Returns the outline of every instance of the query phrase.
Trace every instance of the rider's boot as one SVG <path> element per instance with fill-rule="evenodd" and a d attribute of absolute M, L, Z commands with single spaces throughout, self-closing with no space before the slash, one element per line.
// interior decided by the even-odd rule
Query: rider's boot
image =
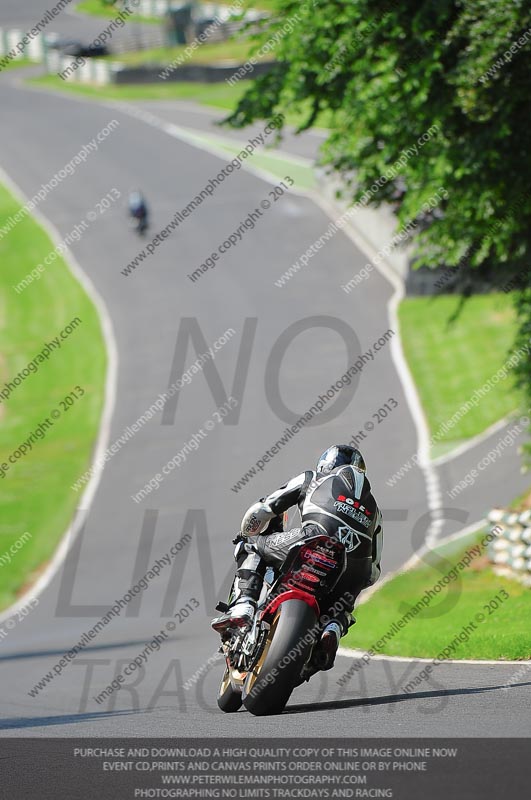
<path fill-rule="evenodd" d="M 319 641 L 315 647 L 312 656 L 312 662 L 319 670 L 326 671 L 332 669 L 341 638 L 346 634 L 348 630 L 356 621 L 351 612 L 360 593 L 367 585 L 367 579 L 363 579 L 352 585 L 348 593 L 348 603 L 346 597 L 341 611 L 334 611 L 332 616 L 326 618 L 326 623 Z M 337 609 L 337 602 L 334 607 Z"/>
<path fill-rule="evenodd" d="M 319 650 L 321 670 L 326 671 L 333 667 L 340 640 L 342 635 L 342 628 L 338 622 L 334 621 L 327 624 L 321 636 L 319 644 Z"/>
<path fill-rule="evenodd" d="M 337 617 L 326 624 L 319 641 L 314 651 L 314 663 L 320 670 L 325 671 L 332 669 L 334 664 L 341 637 L 345 635 L 348 629 L 356 621 L 350 615 L 342 614 Z"/>
<path fill-rule="evenodd" d="M 230 629 L 246 627 L 252 623 L 263 584 L 263 578 L 266 567 L 265 563 L 252 545 L 241 542 L 236 549 L 235 554 L 238 564 L 232 595 L 227 610 L 220 616 L 212 620 L 211 627 L 220 634 Z"/>
<path fill-rule="evenodd" d="M 347 632 L 349 628 L 357 620 L 351 615 L 357 599 L 362 590 L 373 582 L 372 574 L 373 564 L 371 558 L 357 560 L 349 565 L 348 571 L 342 579 L 342 588 L 336 587 L 335 598 L 331 598 L 329 607 L 331 616 L 325 618 L 325 625 L 319 641 L 315 647 L 312 656 L 312 663 L 325 672 L 333 667 L 340 640 Z"/>

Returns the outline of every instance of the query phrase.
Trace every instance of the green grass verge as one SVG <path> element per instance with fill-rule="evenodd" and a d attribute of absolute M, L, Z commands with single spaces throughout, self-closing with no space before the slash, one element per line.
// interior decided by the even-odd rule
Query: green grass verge
<path fill-rule="evenodd" d="M 107 358 L 98 316 L 92 303 L 60 257 L 41 273 L 41 278 L 17 294 L 12 287 L 40 263 L 55 248 L 47 233 L 27 214 L 16 226 L 0 240 L 0 391 L 52 340 L 75 318 L 80 319 L 72 333 L 49 357 L 0 403 L 0 463 L 8 462 L 9 457 L 50 414 L 53 409 L 60 409 L 61 415 L 42 439 L 36 439 L 29 454 L 12 464 L 0 482 L 2 490 L 0 502 L 0 557 L 27 531 L 31 536 L 12 557 L 11 564 L 0 564 L 0 608 L 13 602 L 20 590 L 32 581 L 44 563 L 50 558 L 73 516 L 79 496 L 70 489 L 71 485 L 89 466 L 102 409 Z M 5 188 L 0 185 L 0 226 L 19 209 L 19 204 Z M 65 411 L 60 403 L 78 384 L 86 393 Z"/>
<path fill-rule="evenodd" d="M 46 76 L 30 80 L 28 82 L 34 85 L 79 95 L 97 100 L 122 100 L 126 101 L 135 100 L 192 100 L 201 104 L 230 111 L 244 91 L 248 82 L 243 81 L 235 86 L 230 86 L 224 83 L 217 84 L 201 83 L 167 83 L 128 85 L 118 85 L 100 86 L 62 81 L 58 76 Z"/>
<path fill-rule="evenodd" d="M 454 296 L 444 296 L 433 298 L 407 298 L 399 306 L 399 319 L 404 351 L 413 375 L 432 434 L 436 433 L 458 410 L 505 362 L 512 349 L 517 326 L 510 295 L 496 293 L 471 297 L 454 323 L 448 322 L 460 301 Z M 491 389 L 473 410 L 463 416 L 452 429 L 440 436 L 439 443 L 458 443 L 478 434 L 519 406 L 519 398 L 510 376 Z"/>
<path fill-rule="evenodd" d="M 460 572 L 461 582 L 453 581 L 432 599 L 426 612 L 419 612 L 382 645 L 378 653 L 408 657 L 436 658 L 472 620 L 477 626 L 467 641 L 458 644 L 451 658 L 464 659 L 531 659 L 531 645 L 528 622 L 531 611 L 531 591 L 518 583 L 495 575 L 482 556 L 481 561 L 473 562 L 470 567 Z M 375 644 L 403 618 L 409 607 L 413 606 L 458 563 L 468 548 L 479 542 L 483 533 L 467 539 L 467 543 L 453 542 L 437 551 L 438 557 L 429 554 L 431 566 L 425 564 L 391 579 L 356 611 L 357 624 L 352 628 L 344 641 L 347 646 L 365 650 L 376 649 Z M 504 588 L 509 596 L 491 615 L 483 607 Z M 477 613 L 486 615 L 483 622 L 476 622 Z M 432 616 L 438 607 L 441 614 Z"/>
<path fill-rule="evenodd" d="M 227 62 L 236 62 L 242 65 L 248 58 L 251 45 L 249 41 L 230 41 L 217 42 L 209 44 L 206 43 L 195 49 L 183 64 L 211 64 Z M 130 51 L 110 56 L 113 62 L 123 63 L 128 66 L 136 66 L 150 64 L 165 65 L 173 63 L 186 49 L 186 44 L 181 46 L 156 48 L 136 51 Z M 271 57 L 258 60 L 263 63 L 272 59 Z"/>
<path fill-rule="evenodd" d="M 26 58 L 22 58 L 20 59 L 15 59 L 7 63 L 0 71 L 0 73 L 33 65 L 34 66 L 38 63 Z"/>

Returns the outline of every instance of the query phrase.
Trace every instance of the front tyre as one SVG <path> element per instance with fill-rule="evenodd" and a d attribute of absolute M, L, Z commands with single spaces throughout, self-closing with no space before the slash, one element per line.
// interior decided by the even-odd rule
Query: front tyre
<path fill-rule="evenodd" d="M 253 668 L 248 674 L 244 683 L 242 695 L 245 708 L 256 716 L 278 714 L 282 712 L 297 682 L 303 667 L 309 656 L 313 643 L 313 636 L 307 636 L 316 621 L 316 614 L 308 604 L 301 600 L 288 600 L 281 604 L 274 619 L 266 642 L 261 655 Z"/>
<path fill-rule="evenodd" d="M 233 713 L 238 711 L 242 705 L 242 696 L 241 691 L 237 690 L 232 686 L 230 672 L 227 666 L 220 684 L 217 701 L 218 706 L 224 713 Z"/>

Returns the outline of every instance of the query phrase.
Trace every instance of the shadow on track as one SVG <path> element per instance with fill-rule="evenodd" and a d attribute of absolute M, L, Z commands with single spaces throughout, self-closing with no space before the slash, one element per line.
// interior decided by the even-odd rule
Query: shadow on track
<path fill-rule="evenodd" d="M 44 727 L 56 725 L 70 724 L 114 717 L 142 713 L 146 711 L 132 710 L 120 710 L 109 712 L 92 712 L 72 714 L 63 714 L 54 716 L 42 717 L 12 718 L 0 719 L 0 730 L 19 729 L 35 727 Z"/>
<path fill-rule="evenodd" d="M 374 706 L 422 699 L 475 694 L 500 690 L 504 688 L 511 689 L 531 686 L 531 682 L 508 685 L 501 685 L 471 688 L 438 690 L 396 695 L 387 695 L 375 697 L 339 700 L 317 703 L 313 703 L 288 706 L 282 714 L 293 714 L 336 710 L 366 706 Z"/>
<path fill-rule="evenodd" d="M 53 656 L 64 656 L 65 652 L 69 652 L 67 647 L 62 649 L 56 649 L 33 651 L 17 652 L 0 655 L 0 662 L 5 661 Z M 146 639 L 140 640 L 133 640 L 122 642 L 115 642 L 99 644 L 83 647 L 79 654 L 85 653 L 123 648 L 134 646 L 141 646 L 146 644 Z M 170 640 L 175 642 L 175 639 Z"/>

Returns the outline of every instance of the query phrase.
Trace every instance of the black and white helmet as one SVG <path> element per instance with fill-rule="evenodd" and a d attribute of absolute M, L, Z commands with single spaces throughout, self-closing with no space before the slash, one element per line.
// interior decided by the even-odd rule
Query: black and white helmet
<path fill-rule="evenodd" d="M 319 477 L 330 473 L 335 469 L 342 466 L 349 465 L 353 466 L 362 472 L 366 472 L 365 462 L 359 450 L 348 445 L 333 445 L 326 450 L 321 456 L 317 464 L 316 472 Z"/>

